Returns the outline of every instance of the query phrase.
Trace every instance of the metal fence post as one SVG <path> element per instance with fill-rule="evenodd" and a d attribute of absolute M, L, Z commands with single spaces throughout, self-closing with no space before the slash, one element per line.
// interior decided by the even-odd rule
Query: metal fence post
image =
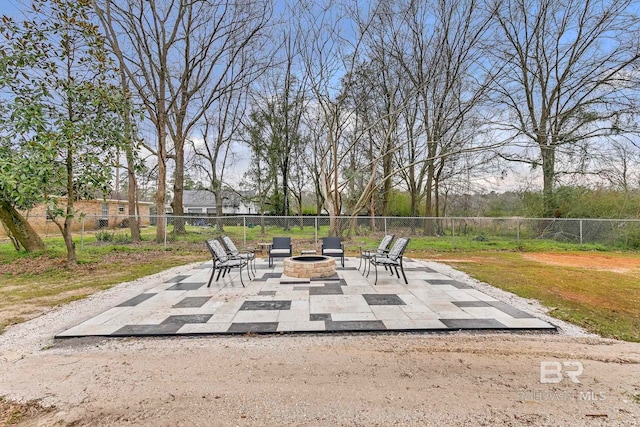
<path fill-rule="evenodd" d="M 82 252 L 84 245 L 84 234 L 85 224 L 85 220 L 84 215 L 81 219 L 81 240 L 80 249 Z"/>
<path fill-rule="evenodd" d="M 165 224 L 164 231 L 164 249 L 166 249 L 167 245 L 167 236 L 168 222 L 168 218 L 165 214 L 164 219 Z"/>
<path fill-rule="evenodd" d="M 452 249 L 455 249 L 455 225 L 454 218 L 451 219 L 452 224 L 451 229 L 452 227 L 452 235 L 451 233 L 452 239 Z"/>
<path fill-rule="evenodd" d="M 520 244 L 520 221 L 518 218 L 516 221 L 516 237 L 517 245 L 519 248 Z"/>
<path fill-rule="evenodd" d="M 316 216 L 314 220 L 315 224 L 314 226 L 315 234 L 315 247 L 317 251 L 318 243 L 318 217 Z"/>
<path fill-rule="evenodd" d="M 246 222 L 246 215 L 243 215 L 243 239 L 244 247 L 245 251 L 247 247 L 247 241 Z"/>
<path fill-rule="evenodd" d="M 580 245 L 583 245 L 583 221 L 581 218 L 579 221 L 579 229 Z"/>
<path fill-rule="evenodd" d="M 384 220 L 384 230 L 386 236 L 388 234 L 387 229 L 387 217 L 385 217 Z"/>

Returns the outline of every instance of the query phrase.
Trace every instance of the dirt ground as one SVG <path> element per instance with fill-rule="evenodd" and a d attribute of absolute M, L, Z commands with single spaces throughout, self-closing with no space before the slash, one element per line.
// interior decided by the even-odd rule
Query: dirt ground
<path fill-rule="evenodd" d="M 524 255 L 524 258 L 535 261 L 551 265 L 561 266 L 576 267 L 624 273 L 632 271 L 636 271 L 640 272 L 640 256 L 635 255 L 627 257 L 615 256 L 597 253 L 571 253 L 567 254 L 559 253 L 531 253 Z"/>
<path fill-rule="evenodd" d="M 295 335 L 164 339 L 64 340 L 51 348 L 0 358 L 0 394 L 23 401 L 37 401 L 50 409 L 28 413 L 18 419 L 18 425 L 117 426 L 236 425 L 413 425 L 602 426 L 636 426 L 640 424 L 640 345 L 609 340 L 545 335 L 448 335 L 381 334 L 375 335 Z M 565 374 L 558 383 L 557 370 L 541 378 L 541 362 L 579 362 L 584 369 L 576 384 Z M 566 365 L 563 372 L 573 371 L 576 365 Z"/>
<path fill-rule="evenodd" d="M 12 327 L 0 337 L 0 397 L 0 425 L 43 426 L 191 426 L 316 425 L 373 426 L 401 425 L 440 426 L 640 426 L 640 344 L 589 337 L 568 336 L 561 331 L 558 335 L 478 334 L 310 334 L 226 337 L 122 339 L 88 339 L 52 340 L 53 335 L 89 313 L 77 313 L 90 305 L 98 312 L 117 298 L 116 289 L 67 305 L 26 323 Z M 594 259 L 593 268 L 639 268 L 636 264 L 620 266 L 607 261 L 599 264 Z M 571 258 L 554 254 L 554 258 L 540 258 L 539 262 L 572 262 Z M 177 273 L 168 270 L 167 278 Z M 579 265 L 585 267 L 583 255 Z"/>

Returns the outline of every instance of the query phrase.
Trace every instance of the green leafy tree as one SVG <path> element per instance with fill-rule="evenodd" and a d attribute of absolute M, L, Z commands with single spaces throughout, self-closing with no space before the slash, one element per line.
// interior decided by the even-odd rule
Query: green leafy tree
<path fill-rule="evenodd" d="M 47 96 L 46 87 L 39 82 L 29 79 L 25 71 L 35 67 L 48 49 L 48 43 L 34 22 L 26 21 L 19 25 L 9 17 L 4 16 L 0 17 L 0 33 L 6 36 L 0 39 L 0 89 L 3 94 L 3 101 L 0 105 L 0 220 L 17 250 L 23 248 L 27 251 L 44 250 L 44 243 L 19 211 L 30 208 L 43 200 L 43 187 L 51 178 L 53 165 L 47 161 L 52 151 L 52 146 L 38 138 L 39 132 L 44 129 L 42 116 L 44 100 Z M 45 62 L 45 72 L 51 71 Z"/>
<path fill-rule="evenodd" d="M 121 88 L 113 85 L 116 76 L 101 36 L 89 18 L 90 6 L 89 1 L 51 0 L 34 0 L 32 4 L 35 14 L 34 21 L 21 26 L 13 25 L 6 38 L 18 52 L 24 49 L 19 40 L 26 38 L 35 39 L 46 45 L 46 49 L 31 50 L 25 54 L 30 62 L 17 62 L 10 85 L 13 89 L 13 110 L 20 112 L 20 121 L 3 121 L 3 128 L 10 134 L 23 134 L 17 145 L 24 152 L 30 154 L 30 167 L 40 171 L 40 179 L 31 180 L 30 194 L 34 203 L 40 196 L 47 202 L 49 213 L 62 233 L 67 251 L 67 265 L 76 264 L 75 246 L 72 236 L 72 223 L 77 213 L 73 202 L 79 198 L 92 198 L 108 192 L 117 148 L 124 140 L 123 115 L 131 111 L 127 97 Z M 38 103 L 34 105 L 23 99 L 23 94 L 34 91 L 39 95 Z M 13 162 L 24 176 L 30 173 L 24 163 Z M 20 200 L 15 197 L 9 201 L 15 208 Z M 27 112 L 20 111 L 21 103 L 27 105 Z M 21 191 L 14 191 L 14 196 Z"/>

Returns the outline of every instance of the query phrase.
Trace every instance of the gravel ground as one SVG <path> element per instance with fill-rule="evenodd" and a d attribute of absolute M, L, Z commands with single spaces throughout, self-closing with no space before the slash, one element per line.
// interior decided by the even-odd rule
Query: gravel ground
<path fill-rule="evenodd" d="M 181 338 L 77 339 L 54 341 L 52 336 L 150 288 L 158 282 L 180 274 L 193 266 L 179 267 L 111 289 L 55 309 L 31 321 L 10 328 L 0 338 L 0 396 L 19 402 L 37 402 L 52 409 L 23 419 L 22 425 L 399 425 L 445 425 L 636 426 L 640 424 L 640 345 L 598 338 L 564 322 L 549 317 L 541 305 L 485 285 L 443 264 L 429 263 L 431 267 L 503 301 L 559 326 L 558 335 L 492 334 L 340 334 Z M 565 375 L 558 383 L 541 382 L 540 362 L 579 362 L 584 370 L 576 384 Z"/>

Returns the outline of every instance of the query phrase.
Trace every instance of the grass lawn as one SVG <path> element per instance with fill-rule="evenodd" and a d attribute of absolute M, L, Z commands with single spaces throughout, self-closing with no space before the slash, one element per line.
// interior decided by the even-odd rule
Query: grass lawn
<path fill-rule="evenodd" d="M 150 243 L 138 245 L 94 246 L 78 253 L 78 265 L 70 269 L 65 268 L 65 253 L 52 243 L 44 254 L 18 254 L 6 245 L 0 245 L 0 314 L 0 334 L 7 326 L 25 321 L 38 316 L 53 307 L 83 298 L 95 292 L 109 288 L 117 284 L 160 272 L 169 268 L 208 259 L 207 255 L 202 249 L 187 247 L 173 247 L 168 249 Z"/>
<path fill-rule="evenodd" d="M 520 252 L 461 252 L 444 254 L 433 259 L 439 259 L 479 280 L 523 297 L 536 299 L 551 310 L 550 315 L 581 326 L 602 336 L 631 341 L 640 341 L 640 255 L 627 253 L 559 252 L 536 253 Z"/>
<path fill-rule="evenodd" d="M 453 250 L 450 238 L 420 238 L 412 238 L 407 256 L 444 262 L 482 281 L 524 297 L 536 299 L 549 308 L 553 316 L 574 323 L 603 336 L 640 342 L 640 253 L 603 251 L 601 247 L 589 247 L 542 241 L 522 241 L 517 249 L 512 241 L 496 239 L 484 241 L 459 238 Z M 86 235 L 78 252 L 79 265 L 69 270 L 64 267 L 64 247 L 60 238 L 47 239 L 47 251 L 37 254 L 18 253 L 8 244 L 0 244 L 0 333 L 9 325 L 22 322 L 38 316 L 51 308 L 108 288 L 116 284 L 159 272 L 168 268 L 210 258 L 202 242 L 218 235 L 211 227 L 187 227 L 188 233 L 182 237 L 169 234 L 167 247 L 152 242 L 155 230 L 150 228 L 144 230 L 145 242 L 138 244 L 115 244 L 116 239 L 107 243 L 98 242 L 95 235 Z M 279 228 L 267 229 L 265 235 L 260 235 L 259 227 L 248 229 L 230 226 L 224 229 L 241 248 L 246 237 L 249 247 L 260 241 L 270 241 L 273 236 L 291 235 L 296 250 L 312 248 L 315 244 L 315 232 L 311 226 L 301 230 L 294 228 L 288 233 Z M 360 246 L 376 247 L 380 236 L 359 236 L 346 241 L 347 254 L 355 256 Z M 326 235 L 327 230 L 321 229 L 318 236 Z"/>

